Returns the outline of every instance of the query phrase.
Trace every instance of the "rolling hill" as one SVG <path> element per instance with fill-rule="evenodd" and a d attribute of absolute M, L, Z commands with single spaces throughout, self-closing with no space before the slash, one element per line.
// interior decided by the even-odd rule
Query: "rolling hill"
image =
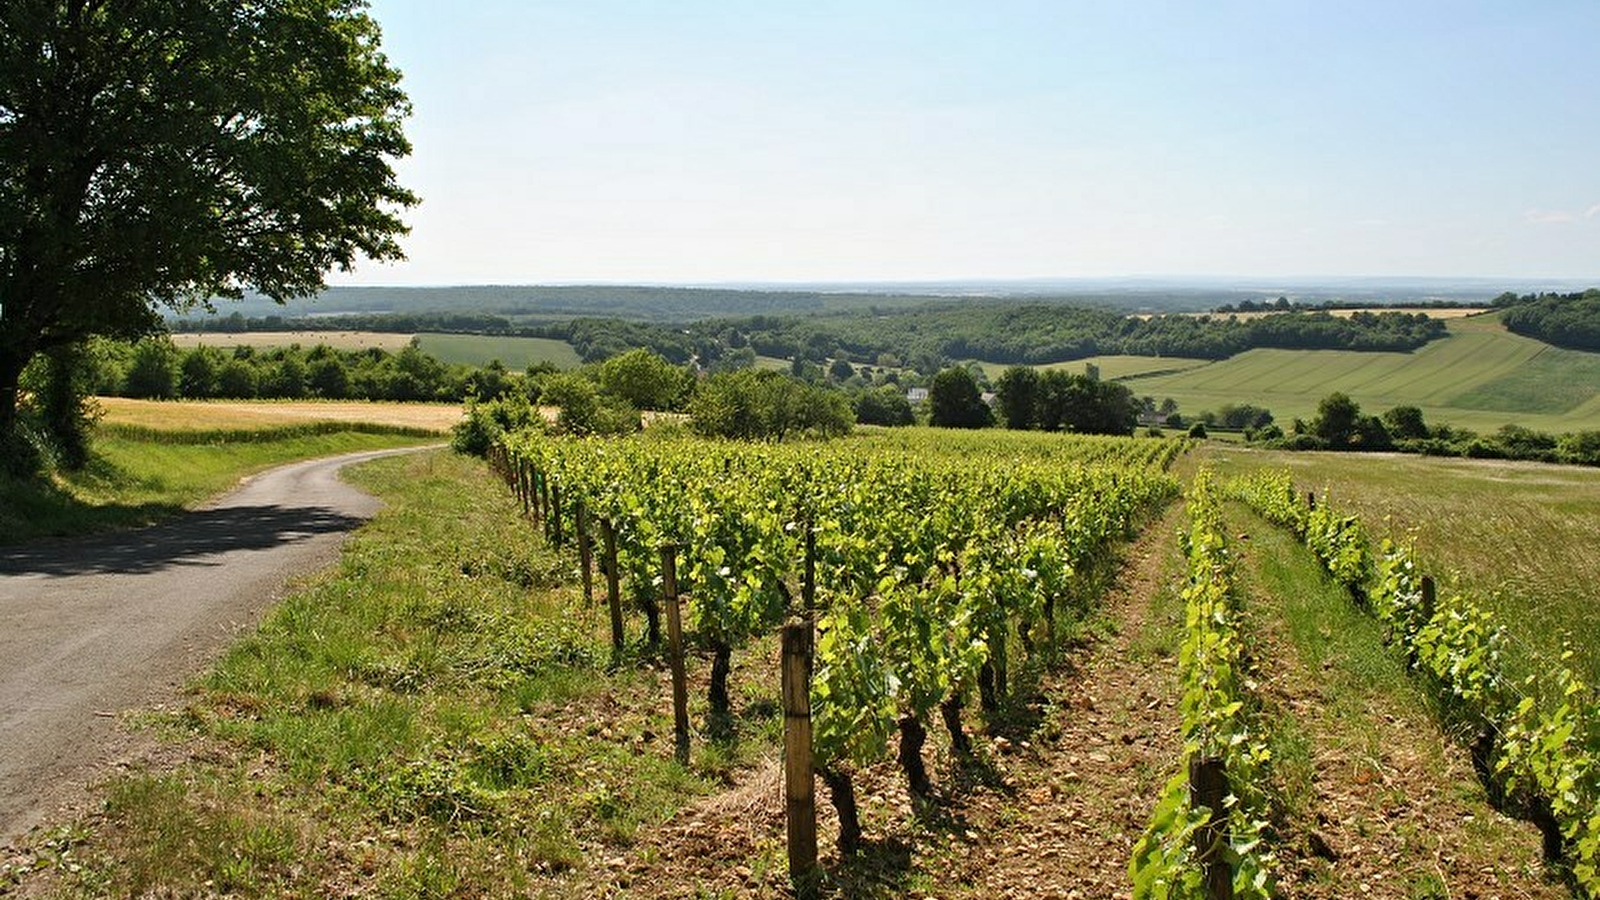
<path fill-rule="evenodd" d="M 1270 408 L 1280 422 L 1313 416 L 1319 399 L 1334 391 L 1345 392 L 1373 414 L 1404 403 L 1420 407 L 1429 423 L 1447 423 L 1488 432 L 1508 423 L 1555 432 L 1600 428 L 1600 354 L 1559 348 L 1506 331 L 1494 314 L 1450 321 L 1449 336 L 1408 353 L 1257 349 L 1180 372 L 1125 379 L 1137 395 L 1176 399 L 1186 416 L 1231 403 L 1247 402 Z"/>

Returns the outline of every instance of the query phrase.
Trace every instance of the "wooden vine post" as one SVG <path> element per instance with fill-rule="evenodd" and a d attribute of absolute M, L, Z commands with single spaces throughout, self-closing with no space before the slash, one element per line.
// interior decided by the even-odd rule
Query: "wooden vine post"
<path fill-rule="evenodd" d="M 803 521 L 804 535 L 804 568 L 802 590 L 804 608 L 809 615 L 815 607 L 816 581 L 816 544 L 814 528 L 809 516 Z"/>
<path fill-rule="evenodd" d="M 580 501 L 576 509 L 576 522 L 575 526 L 580 560 L 583 594 L 586 605 L 593 605 L 593 549 L 588 518 L 587 507 Z"/>
<path fill-rule="evenodd" d="M 1225 801 L 1230 789 L 1223 759 L 1197 755 L 1191 758 L 1189 771 L 1191 806 L 1205 806 L 1211 811 L 1208 821 L 1195 831 L 1195 853 L 1202 870 L 1203 896 L 1208 900 L 1230 900 L 1233 896 L 1233 881 L 1232 868 L 1224 853 L 1228 813 Z"/>
<path fill-rule="evenodd" d="M 619 584 L 619 575 L 613 523 L 608 519 L 601 519 L 600 523 L 604 548 L 604 557 L 602 563 L 606 576 L 614 656 L 620 657 L 624 649 L 624 636 Z"/>
<path fill-rule="evenodd" d="M 788 622 L 783 628 L 781 666 L 782 698 L 785 720 L 784 748 L 785 786 L 788 858 L 791 878 L 797 889 L 804 893 L 813 885 L 817 858 L 817 846 L 811 714 L 809 698 L 813 645 L 812 623 L 807 619 Z"/>
<path fill-rule="evenodd" d="M 667 619 L 669 661 L 672 681 L 675 745 L 676 757 L 680 764 L 687 765 L 689 760 L 690 742 L 689 721 L 687 707 L 687 689 L 680 603 L 676 574 L 677 545 L 665 544 L 661 549 L 664 602 Z"/>
<path fill-rule="evenodd" d="M 559 483 L 551 487 L 552 503 L 551 537 L 554 544 L 559 545 L 563 542 L 561 511 L 561 492 Z"/>

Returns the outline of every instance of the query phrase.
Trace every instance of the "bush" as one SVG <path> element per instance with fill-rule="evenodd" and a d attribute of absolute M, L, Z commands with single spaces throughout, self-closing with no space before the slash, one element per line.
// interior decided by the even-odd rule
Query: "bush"
<path fill-rule="evenodd" d="M 888 426 L 904 426 L 914 424 L 915 419 L 913 410 L 903 391 L 891 384 L 863 391 L 856 396 L 854 404 L 855 417 L 858 423 Z"/>
<path fill-rule="evenodd" d="M 1207 429 L 1204 422 L 1196 422 L 1189 428 L 1188 435 L 1190 438 L 1201 439 L 1207 438 Z"/>
<path fill-rule="evenodd" d="M 811 433 L 825 438 L 847 433 L 853 423 L 850 405 L 843 395 L 770 371 L 740 370 L 712 375 L 700 384 L 689 406 L 692 428 L 702 435 L 744 439 L 781 439 L 794 433 Z"/>
<path fill-rule="evenodd" d="M 493 401 L 481 402 L 468 400 L 465 418 L 452 428 L 452 447 L 456 452 L 482 457 L 487 455 L 488 451 L 502 435 L 529 427 L 540 420 L 537 412 L 522 394 L 510 394 Z"/>

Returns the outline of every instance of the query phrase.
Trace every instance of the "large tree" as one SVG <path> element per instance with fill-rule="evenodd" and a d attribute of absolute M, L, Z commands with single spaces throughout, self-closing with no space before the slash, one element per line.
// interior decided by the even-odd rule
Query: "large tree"
<path fill-rule="evenodd" d="M 410 108 L 397 72 L 379 50 L 379 29 L 361 0 L 10 0 L 0 5 L 0 443 L 15 433 L 19 373 L 37 353 L 96 335 L 136 336 L 153 330 L 161 307 L 180 308 L 252 289 L 279 301 L 316 292 L 330 268 L 349 269 L 358 258 L 399 259 L 400 210 L 417 200 L 397 182 L 392 164 L 411 150 L 400 125 Z"/>

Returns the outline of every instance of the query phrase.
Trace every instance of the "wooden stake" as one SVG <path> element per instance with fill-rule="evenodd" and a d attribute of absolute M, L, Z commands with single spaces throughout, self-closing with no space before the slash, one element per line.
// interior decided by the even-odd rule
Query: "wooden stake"
<path fill-rule="evenodd" d="M 815 569 L 816 556 L 815 535 L 812 523 L 808 518 L 802 523 L 804 528 L 804 578 L 802 588 L 803 602 L 805 610 L 809 613 L 815 609 L 816 578 Z"/>
<path fill-rule="evenodd" d="M 791 879 L 799 890 L 812 884 L 817 860 L 816 820 L 812 747 L 812 728 L 809 695 L 813 635 L 811 621 L 790 621 L 783 627 L 781 667 L 783 708 L 785 715 L 785 785 L 788 857 Z"/>
<path fill-rule="evenodd" d="M 689 761 L 690 742 L 689 721 L 687 709 L 687 689 L 680 605 L 676 575 L 677 546 L 668 543 L 661 547 L 664 600 L 666 610 L 668 634 L 668 650 L 672 681 L 676 757 L 680 764 L 687 765 Z"/>
<path fill-rule="evenodd" d="M 1230 791 L 1224 761 L 1220 758 L 1203 758 L 1197 755 L 1191 758 L 1189 775 L 1192 806 L 1204 806 L 1212 811 L 1208 821 L 1195 832 L 1195 854 L 1201 865 L 1204 897 L 1208 900 L 1231 900 L 1233 893 L 1231 867 L 1223 851 L 1227 830 L 1228 811 L 1224 800 Z"/>
<path fill-rule="evenodd" d="M 576 528 L 584 598 L 586 605 L 593 605 L 593 553 L 587 509 L 583 503 L 578 502 L 576 512 Z"/>
<path fill-rule="evenodd" d="M 610 520 L 601 518 L 600 523 L 604 547 L 603 566 L 606 574 L 614 656 L 620 657 L 624 648 L 624 637 L 614 528 Z"/>
<path fill-rule="evenodd" d="M 563 540 L 561 505 L 561 493 L 559 484 L 552 486 L 552 522 L 553 542 L 558 546 L 562 544 Z"/>

